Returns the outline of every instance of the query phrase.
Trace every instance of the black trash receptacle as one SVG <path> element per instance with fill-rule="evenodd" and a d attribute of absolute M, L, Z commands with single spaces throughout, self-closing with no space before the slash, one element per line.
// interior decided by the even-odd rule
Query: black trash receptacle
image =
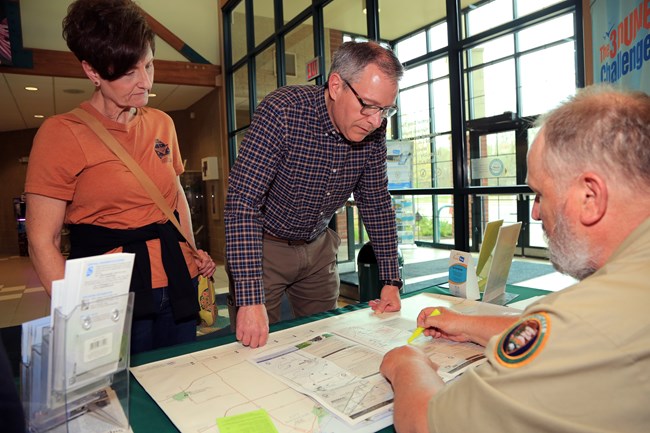
<path fill-rule="evenodd" d="M 359 302 L 367 302 L 379 298 L 382 285 L 379 278 L 379 270 L 377 260 L 371 242 L 367 242 L 359 251 L 357 258 L 357 264 L 359 284 Z M 402 278 L 403 257 L 401 252 L 398 248 L 398 258 L 400 273 L 400 278 Z"/>
<path fill-rule="evenodd" d="M 357 264 L 359 284 L 359 302 L 367 302 L 379 298 L 381 289 L 380 285 L 378 263 L 371 242 L 367 242 L 360 250 L 357 257 Z"/>

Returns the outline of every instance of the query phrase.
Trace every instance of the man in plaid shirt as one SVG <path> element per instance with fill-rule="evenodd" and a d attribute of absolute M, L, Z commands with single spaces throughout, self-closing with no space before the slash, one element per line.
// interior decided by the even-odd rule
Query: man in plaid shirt
<path fill-rule="evenodd" d="M 257 108 L 230 175 L 225 212 L 227 265 L 238 311 L 236 317 L 236 337 L 243 344 L 254 348 L 266 344 L 270 323 L 280 320 L 281 297 L 286 293 L 296 316 L 301 317 L 336 308 L 340 283 L 335 260 L 341 238 L 327 226 L 335 212 L 343 206 L 352 193 L 374 248 L 383 285 L 380 298 L 369 303 L 376 312 L 397 311 L 401 308 L 399 292 L 402 284 L 399 278 L 396 220 L 387 186 L 386 155 L 386 120 L 397 111 L 395 103 L 403 67 L 393 53 L 374 42 L 345 42 L 334 55 L 327 83 L 323 86 L 286 86 L 271 92 Z"/>

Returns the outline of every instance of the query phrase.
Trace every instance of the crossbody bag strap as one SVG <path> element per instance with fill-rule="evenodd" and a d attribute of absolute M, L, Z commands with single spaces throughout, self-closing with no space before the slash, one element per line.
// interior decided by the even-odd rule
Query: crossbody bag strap
<path fill-rule="evenodd" d="M 150 196 L 154 202 L 173 224 L 178 229 L 179 233 L 183 234 L 180 224 L 171 208 L 168 204 L 159 190 L 149 177 L 123 147 L 94 116 L 80 108 L 75 108 L 71 112 L 90 128 L 105 144 L 126 166 L 133 174 Z M 196 247 L 188 240 L 186 240 L 195 255 L 199 257 Z"/>

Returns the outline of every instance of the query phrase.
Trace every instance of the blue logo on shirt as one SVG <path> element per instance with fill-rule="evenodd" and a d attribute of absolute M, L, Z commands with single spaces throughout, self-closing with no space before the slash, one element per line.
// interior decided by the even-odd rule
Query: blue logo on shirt
<path fill-rule="evenodd" d="M 157 138 L 155 141 L 155 151 L 158 157 L 161 159 L 170 154 L 170 150 L 168 145 Z"/>

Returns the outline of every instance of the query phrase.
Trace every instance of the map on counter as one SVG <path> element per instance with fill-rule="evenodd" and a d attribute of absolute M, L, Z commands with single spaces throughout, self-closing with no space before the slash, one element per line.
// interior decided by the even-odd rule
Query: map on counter
<path fill-rule="evenodd" d="M 353 384 L 352 376 L 373 376 L 372 370 L 378 370 L 382 354 L 394 347 L 404 344 L 416 326 L 416 318 L 421 309 L 428 306 L 439 306 L 474 314 L 516 314 L 505 307 L 441 295 L 421 294 L 403 300 L 401 312 L 376 315 L 369 308 L 331 317 L 272 333 L 266 346 L 254 350 L 234 343 L 130 368 L 132 374 L 182 433 L 219 433 L 215 419 L 245 413 L 260 409 L 266 409 L 279 433 L 365 433 L 375 432 L 392 424 L 392 405 L 383 404 L 384 410 L 368 412 L 368 416 L 356 416 L 353 424 L 318 400 L 298 391 L 276 376 L 281 367 L 292 367 L 294 359 L 276 363 L 274 375 L 255 364 L 255 360 L 270 359 L 291 346 L 299 346 L 314 339 L 324 339 L 323 335 L 332 335 L 320 343 L 340 344 L 351 349 L 346 353 L 351 356 L 342 363 L 342 357 L 328 366 L 330 372 L 341 368 L 349 376 L 338 384 L 348 381 Z M 425 350 L 439 345 L 428 355 L 443 368 L 445 361 L 451 370 L 458 368 L 457 374 L 470 363 L 461 348 L 473 353 L 483 348 L 471 344 L 435 341 L 423 336 L 414 342 Z M 338 410 L 352 414 L 365 410 L 358 396 L 369 391 L 376 401 L 385 400 L 390 389 L 378 384 L 384 379 L 375 375 L 377 381 L 360 382 L 349 389 L 352 405 L 338 404 Z M 293 380 L 309 383 L 304 371 L 288 373 Z M 312 345 L 312 356 L 327 352 L 324 344 Z M 443 346 L 448 346 L 454 351 L 451 358 L 441 355 Z M 355 357 L 375 360 L 367 365 L 354 362 Z M 337 385 L 335 380 L 326 386 Z"/>
<path fill-rule="evenodd" d="M 430 360 L 439 366 L 438 373 L 444 382 L 448 382 L 461 374 L 470 367 L 478 365 L 486 361 L 483 347 L 473 343 L 463 343 L 440 339 L 434 340 L 422 335 L 411 343 L 423 350 L 428 356 Z M 408 320 L 403 317 L 393 317 L 379 324 L 363 326 L 354 326 L 335 329 L 337 333 L 357 342 L 373 347 L 385 353 L 391 349 L 405 344 L 415 328 L 414 320 Z"/>
<path fill-rule="evenodd" d="M 378 371 L 384 354 L 368 346 L 354 342 L 343 337 L 332 333 L 323 333 L 309 339 L 279 350 L 273 353 L 268 353 L 252 358 L 251 362 L 296 390 L 312 397 L 349 424 L 354 425 L 370 417 L 387 413 L 393 407 L 393 393 L 390 385 Z"/>

